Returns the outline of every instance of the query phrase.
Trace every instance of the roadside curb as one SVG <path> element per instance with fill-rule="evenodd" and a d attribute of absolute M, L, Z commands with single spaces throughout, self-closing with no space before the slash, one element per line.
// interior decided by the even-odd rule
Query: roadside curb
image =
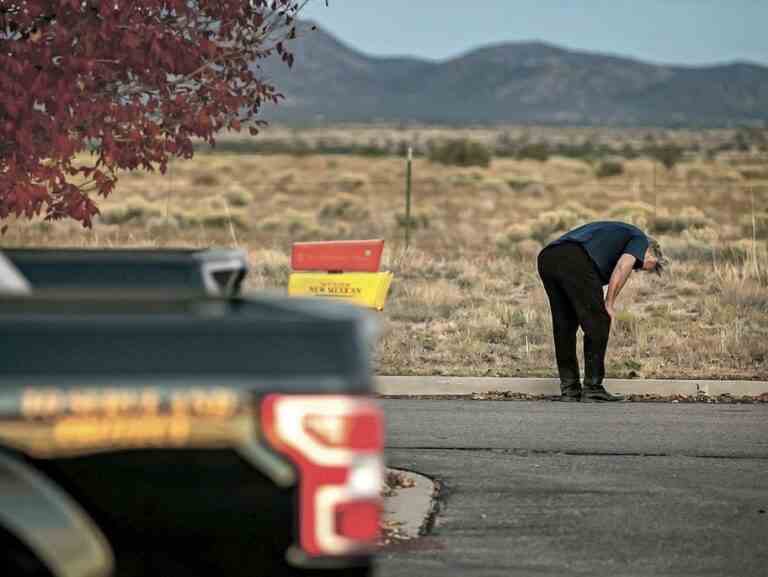
<path fill-rule="evenodd" d="M 527 395 L 559 395 L 559 380 L 551 378 L 459 377 L 431 376 L 375 376 L 374 380 L 377 393 L 386 396 L 419 396 L 470 395 L 474 393 L 505 392 L 519 393 Z M 604 384 L 609 391 L 623 394 L 650 395 L 692 395 L 703 394 L 711 396 L 725 395 L 742 396 L 758 396 L 768 392 L 768 381 L 728 380 L 703 380 L 625 379 L 606 379 Z"/>
<path fill-rule="evenodd" d="M 384 497 L 384 509 L 381 517 L 386 526 L 395 527 L 396 540 L 410 540 L 426 534 L 434 522 L 434 517 L 437 512 L 437 499 L 439 492 L 439 485 L 430 478 L 409 470 L 387 468 L 387 472 L 399 474 L 407 481 L 410 486 L 398 487 L 391 495 Z"/>

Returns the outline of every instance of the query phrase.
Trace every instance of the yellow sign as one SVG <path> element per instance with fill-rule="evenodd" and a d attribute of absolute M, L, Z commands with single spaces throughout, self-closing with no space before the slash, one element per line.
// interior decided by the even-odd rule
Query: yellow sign
<path fill-rule="evenodd" d="M 360 305 L 378 310 L 383 310 L 386 299 L 393 276 L 391 272 L 365 273 L 331 273 L 295 272 L 289 276 L 288 294 L 292 296 L 308 296 L 337 298 L 353 302 Z"/>

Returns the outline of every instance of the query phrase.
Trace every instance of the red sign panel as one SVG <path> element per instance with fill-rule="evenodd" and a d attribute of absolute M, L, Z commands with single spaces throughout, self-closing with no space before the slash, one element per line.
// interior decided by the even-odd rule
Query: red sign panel
<path fill-rule="evenodd" d="M 320 271 L 361 272 L 378 272 L 385 240 L 379 239 L 374 240 L 347 241 L 303 242 L 294 243 L 292 249 L 291 264 L 293 271 Z"/>

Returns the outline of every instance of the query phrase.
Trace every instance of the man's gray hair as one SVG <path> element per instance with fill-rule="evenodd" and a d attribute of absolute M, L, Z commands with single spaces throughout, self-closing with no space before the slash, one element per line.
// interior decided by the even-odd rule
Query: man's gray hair
<path fill-rule="evenodd" d="M 648 236 L 649 244 L 649 249 L 651 253 L 657 260 L 656 266 L 654 267 L 653 272 L 656 272 L 660 276 L 664 269 L 669 263 L 669 259 L 665 257 L 663 253 L 660 244 L 655 238 Z"/>

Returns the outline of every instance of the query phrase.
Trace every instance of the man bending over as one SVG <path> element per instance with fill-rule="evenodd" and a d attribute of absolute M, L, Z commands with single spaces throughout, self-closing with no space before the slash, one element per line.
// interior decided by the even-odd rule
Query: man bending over
<path fill-rule="evenodd" d="M 623 222 L 601 221 L 580 226 L 547 245 L 538 255 L 538 271 L 549 299 L 552 316 L 556 359 L 560 380 L 561 400 L 589 402 L 622 400 L 623 396 L 610 394 L 602 385 L 605 375 L 604 363 L 611 323 L 615 315 L 616 300 L 633 270 L 653 271 L 660 275 L 667 262 L 657 242 L 635 226 Z M 582 327 L 585 366 L 583 388 L 581 384 L 576 347 L 577 328 Z M 607 284 L 608 288 L 604 295 L 603 286 Z"/>

